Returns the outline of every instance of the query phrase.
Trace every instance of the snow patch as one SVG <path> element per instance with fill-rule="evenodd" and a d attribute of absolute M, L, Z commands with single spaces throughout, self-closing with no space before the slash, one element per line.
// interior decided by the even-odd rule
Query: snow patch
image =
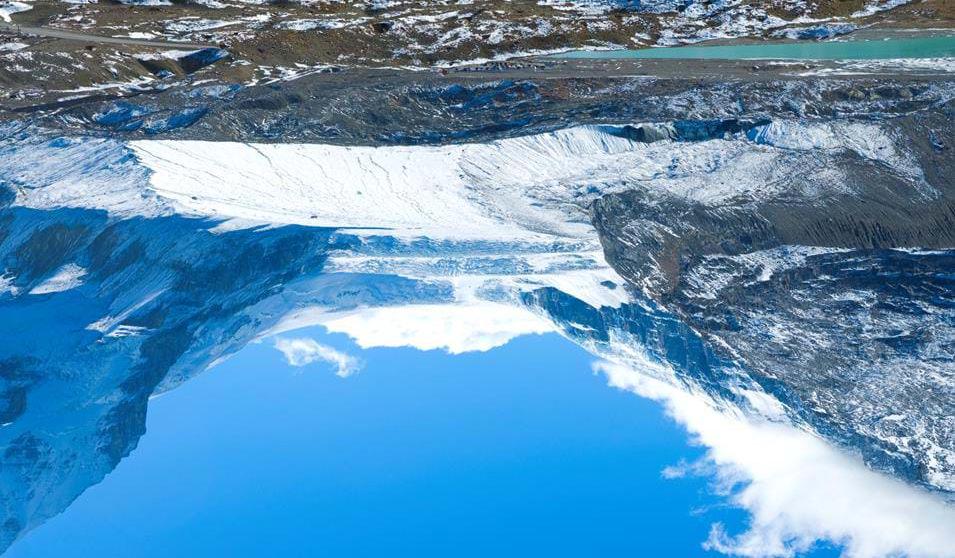
<path fill-rule="evenodd" d="M 164 59 L 171 60 L 178 60 L 190 55 L 197 53 L 200 50 L 167 50 L 153 53 L 147 53 L 136 55 L 136 58 L 140 60 L 160 60 Z"/>
<path fill-rule="evenodd" d="M 12 21 L 10 15 L 17 13 L 27 11 L 32 9 L 32 5 L 21 2 L 13 1 L 6 1 L 4 2 L 0 2 L 0 18 L 5 22 L 9 23 Z"/>
<path fill-rule="evenodd" d="M 15 42 L 5 42 L 0 44 L 0 52 L 11 52 L 21 50 L 28 47 L 29 45 L 25 43 Z"/>
<path fill-rule="evenodd" d="M 870 16 L 880 12 L 888 10 L 907 4 L 911 0 L 875 0 L 868 3 L 863 9 L 854 13 L 849 17 L 856 18 L 862 18 Z"/>
<path fill-rule="evenodd" d="M 86 270 L 78 265 L 70 263 L 64 266 L 59 269 L 50 277 L 32 289 L 28 294 L 35 295 L 46 294 L 66 291 L 74 288 L 82 284 L 82 279 L 86 274 Z"/>

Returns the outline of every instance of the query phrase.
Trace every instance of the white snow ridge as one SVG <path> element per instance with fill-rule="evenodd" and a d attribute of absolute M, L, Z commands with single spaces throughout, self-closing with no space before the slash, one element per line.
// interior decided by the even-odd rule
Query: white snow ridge
<path fill-rule="evenodd" d="M 587 213 L 588 204 L 599 195 L 628 188 L 627 183 L 640 182 L 709 204 L 743 195 L 754 197 L 779 193 L 785 171 L 799 164 L 807 178 L 803 195 L 822 185 L 839 184 L 840 175 L 808 150 L 822 142 L 825 148 L 851 150 L 866 158 L 877 157 L 918 181 L 908 156 L 896 150 L 872 150 L 892 143 L 877 124 L 857 124 L 850 133 L 827 124 L 801 125 L 776 124 L 750 141 L 744 135 L 711 141 L 638 143 L 622 137 L 610 126 L 585 126 L 480 144 L 437 146 L 358 147 L 315 144 L 258 144 L 194 141 L 135 141 L 128 144 L 100 139 L 75 139 L 2 146 L 5 162 L 0 179 L 19 186 L 15 204 L 35 208 L 75 207 L 106 210 L 117 216 L 157 216 L 178 213 L 227 221 L 226 227 L 282 224 L 363 229 L 403 238 L 524 240 L 541 241 L 556 238 L 594 238 Z"/>

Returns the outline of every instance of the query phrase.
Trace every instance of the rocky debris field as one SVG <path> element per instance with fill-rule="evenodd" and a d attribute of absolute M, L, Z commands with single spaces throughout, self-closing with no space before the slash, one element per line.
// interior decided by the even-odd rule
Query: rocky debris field
<path fill-rule="evenodd" d="M 188 75 L 242 85 L 267 84 L 342 67 L 443 68 L 577 48 L 631 48 L 738 39 L 819 40 L 872 28 L 952 28 L 955 10 L 950 2 L 934 0 L 907 3 L 896 0 L 848 0 L 808 2 L 802 0 L 697 2 L 692 0 L 662 0 L 651 2 L 596 0 L 558 1 L 551 0 L 396 1 L 316 0 L 271 2 L 202 0 L 188 1 L 138 1 L 78 3 L 46 0 L 15 2 L 0 2 L 0 15 L 11 22 L 0 27 L 0 107 L 39 104 L 98 94 L 172 87 Z M 202 47 L 218 49 L 201 64 L 182 65 L 178 63 Z"/>

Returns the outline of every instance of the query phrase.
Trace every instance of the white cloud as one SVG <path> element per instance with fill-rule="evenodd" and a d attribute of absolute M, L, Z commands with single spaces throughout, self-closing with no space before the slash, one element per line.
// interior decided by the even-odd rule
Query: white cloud
<path fill-rule="evenodd" d="M 412 347 L 422 350 L 444 349 L 451 354 L 486 351 L 504 345 L 514 338 L 524 335 L 545 333 L 555 330 L 552 324 L 522 307 L 490 302 L 476 301 L 457 304 L 426 304 L 370 308 L 357 311 L 323 316 L 321 322 L 329 331 L 348 334 L 361 348 L 382 347 Z"/>
<path fill-rule="evenodd" d="M 331 347 L 323 345 L 310 338 L 277 338 L 274 347 L 283 353 L 289 365 L 299 367 L 318 361 L 328 362 L 336 367 L 336 375 L 345 378 L 360 370 L 361 364 L 357 358 L 339 351 Z"/>
<path fill-rule="evenodd" d="M 601 362 L 593 366 L 608 377 L 610 385 L 664 402 L 671 415 L 686 427 L 698 443 L 709 448 L 703 462 L 688 469 L 715 471 L 719 485 L 733 504 L 748 511 L 751 517 L 747 531 L 729 535 L 721 525 L 714 525 L 705 547 L 728 554 L 752 557 L 777 556 L 788 557 L 811 547 L 817 541 L 831 541 L 844 547 L 846 557 L 861 558 L 897 556 L 924 557 L 955 557 L 955 509 L 933 494 L 866 468 L 858 458 L 845 454 L 814 435 L 785 424 L 755 421 L 731 410 L 719 408 L 708 395 L 682 390 L 625 366 Z M 686 465 L 664 472 L 672 478 L 688 470 Z"/>

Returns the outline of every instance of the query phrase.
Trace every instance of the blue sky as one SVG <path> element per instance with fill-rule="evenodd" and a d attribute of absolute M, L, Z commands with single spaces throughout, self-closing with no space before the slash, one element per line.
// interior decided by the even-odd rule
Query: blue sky
<path fill-rule="evenodd" d="M 222 365 L 151 402 L 146 435 L 137 450 L 102 483 L 88 490 L 72 507 L 11 547 L 9 557 L 90 556 L 683 556 L 716 555 L 700 547 L 716 520 L 738 530 L 745 520 L 743 513 L 721 504 L 701 478 L 662 479 L 664 467 L 700 457 L 701 449 L 686 445 L 686 434 L 653 402 L 607 386 L 606 378 L 591 371 L 592 356 L 554 334 L 525 336 L 493 351 L 452 356 L 443 352 L 408 349 L 359 349 L 346 338 L 314 328 L 296 333 L 360 358 L 362 370 L 343 379 L 327 361 L 291 368 L 270 341 L 250 346 Z"/>

